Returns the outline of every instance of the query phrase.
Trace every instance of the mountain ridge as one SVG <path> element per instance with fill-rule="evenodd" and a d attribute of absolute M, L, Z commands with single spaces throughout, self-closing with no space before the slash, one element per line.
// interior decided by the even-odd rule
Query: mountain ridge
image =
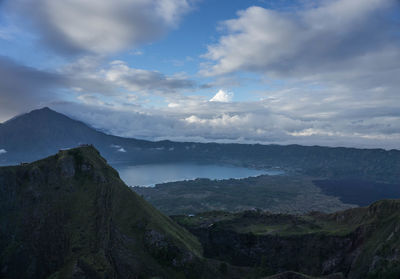
<path fill-rule="evenodd" d="M 55 155 L 29 164 L 0 168 L 0 245 L 0 277 L 15 278 L 131 278 L 159 276 L 168 278 L 177 277 L 184 272 L 188 277 L 202 269 L 201 246 L 193 236 L 160 213 L 131 190 L 121 181 L 117 172 L 108 165 L 95 148 L 88 146 L 59 152 Z"/>
<path fill-rule="evenodd" d="M 382 149 L 361 149 L 338 147 L 329 147 L 290 145 L 230 144 L 160 141 L 150 141 L 112 136 L 96 130 L 81 122 L 46 108 L 25 114 L 4 123 L 0 127 L 0 149 L 6 149 L 6 153 L 0 154 L 0 165 L 17 164 L 21 162 L 30 162 L 56 153 L 59 149 L 75 147 L 81 144 L 93 144 L 109 162 L 124 162 L 132 164 L 142 164 L 172 162 L 188 162 L 217 163 L 263 169 L 278 166 L 289 172 L 297 172 L 316 177 L 351 178 L 362 178 L 376 181 L 393 182 L 400 182 L 400 150 L 394 150 L 386 151 Z"/>
<path fill-rule="evenodd" d="M 0 126 L 4 125 L 19 119 L 39 113 L 43 114 L 47 114 L 47 115 L 52 117 L 57 116 L 61 116 L 72 121 L 82 124 L 88 128 L 89 128 L 105 135 L 114 137 L 119 138 L 135 140 L 146 142 L 152 142 L 156 143 L 163 142 L 175 142 L 167 139 L 163 140 L 155 141 L 143 139 L 139 139 L 132 137 L 125 137 L 113 135 L 103 130 L 98 129 L 88 124 L 81 120 L 73 118 L 73 117 L 65 115 L 54 110 L 49 107 L 43 107 L 38 109 L 35 109 L 29 112 L 20 114 L 13 117 L 7 120 L 0 124 Z M 370 148 L 344 147 L 346 146 L 325 146 L 316 144 L 316 145 L 287 144 L 286 145 L 276 144 L 268 144 L 254 143 L 250 144 L 244 143 L 217 143 L 210 141 L 203 144 L 211 143 L 220 144 L 226 144 L 249 145 L 256 145 L 279 146 L 285 146 L 314 147 L 319 148 L 338 149 L 342 149 L 369 150 L 394 151 L 400 151 L 399 149 Z M 174 143 L 204 143 L 202 142 L 180 141 Z"/>

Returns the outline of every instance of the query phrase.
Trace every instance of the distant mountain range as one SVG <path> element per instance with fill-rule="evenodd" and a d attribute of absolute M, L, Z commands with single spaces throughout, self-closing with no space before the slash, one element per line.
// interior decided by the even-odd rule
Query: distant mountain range
<path fill-rule="evenodd" d="M 56 112 L 46 107 L 32 112 L 15 117 L 7 121 L 0 125 L 0 148 L 6 152 L 1 155 L 0 160 L 3 164 L 17 163 L 22 162 L 30 162 L 55 153 L 60 149 L 72 148 L 84 144 L 94 144 L 109 160 L 125 160 L 130 158 L 133 149 L 136 155 L 141 146 L 149 145 L 148 151 L 153 147 L 158 145 L 149 142 L 112 136 L 98 131 L 90 127 L 84 123 L 70 118 L 62 114 Z M 149 151 L 145 155 L 150 156 Z M 125 152 L 127 150 L 131 151 L 129 153 Z"/>
<path fill-rule="evenodd" d="M 229 144 L 183 142 L 161 141 L 157 142 L 112 136 L 96 130 L 84 123 L 73 119 L 47 108 L 43 108 L 16 117 L 0 124 L 0 164 L 4 165 L 15 164 L 22 162 L 30 162 L 55 153 L 61 149 L 76 147 L 82 144 L 93 144 L 110 163 L 125 162 L 136 164 L 191 161 L 229 164 L 257 168 L 268 168 L 278 166 L 290 172 L 298 172 L 312 176 L 338 178 L 360 178 L 377 181 L 390 182 L 400 182 L 400 150 L 340 148 L 292 145 Z"/>

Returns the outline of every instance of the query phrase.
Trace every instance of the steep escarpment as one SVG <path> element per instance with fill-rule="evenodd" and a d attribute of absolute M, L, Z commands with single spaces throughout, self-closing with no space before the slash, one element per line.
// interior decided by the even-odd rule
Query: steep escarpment
<path fill-rule="evenodd" d="M 314 213 L 301 216 L 297 215 L 274 214 L 252 211 L 234 214 L 222 212 L 214 212 L 202 214 L 195 217 L 181 216 L 173 217 L 181 224 L 187 227 L 191 232 L 197 236 L 203 245 L 205 256 L 227 261 L 235 265 L 246 266 L 256 266 L 271 274 L 291 270 L 315 276 L 323 276 L 331 274 L 341 274 L 346 278 L 400 278 L 400 200 L 385 200 L 376 203 L 366 208 L 357 208 L 331 214 Z"/>
<path fill-rule="evenodd" d="M 59 152 L 57 155 L 33 163 L 14 167 L 4 167 L 0 169 L 0 278 L 148 278 L 152 277 L 169 278 L 202 277 L 205 271 L 201 257 L 201 247 L 196 238 L 155 209 L 127 187 L 119 178 L 118 172 L 112 169 L 93 147 L 88 146 Z"/>

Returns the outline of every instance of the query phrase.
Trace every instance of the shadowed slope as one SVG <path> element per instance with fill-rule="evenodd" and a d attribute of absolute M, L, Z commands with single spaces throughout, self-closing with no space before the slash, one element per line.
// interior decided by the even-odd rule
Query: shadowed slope
<path fill-rule="evenodd" d="M 131 190 L 120 180 L 117 172 L 111 168 L 93 147 L 88 146 L 66 151 L 60 151 L 57 155 L 23 166 L 0 168 L 0 274 L 6 278 L 70 278 L 74 276 L 78 278 L 147 278 L 153 276 L 172 278 L 195 273 L 200 274 L 202 264 L 200 259 L 201 251 L 200 245 L 193 236 L 160 213 Z"/>
<path fill-rule="evenodd" d="M 175 220 L 187 228 L 198 237 L 203 245 L 205 256 L 227 261 L 234 265 L 247 266 L 256 266 L 270 274 L 291 270 L 315 276 L 320 276 L 338 273 L 344 274 L 345 278 L 359 279 L 374 278 L 396 279 L 400 278 L 400 200 L 382 200 L 367 207 L 350 209 L 329 214 L 325 214 L 316 212 L 305 215 L 274 214 L 258 211 L 251 211 L 236 213 L 230 213 L 218 211 L 205 213 L 194 216 L 174 216 Z"/>

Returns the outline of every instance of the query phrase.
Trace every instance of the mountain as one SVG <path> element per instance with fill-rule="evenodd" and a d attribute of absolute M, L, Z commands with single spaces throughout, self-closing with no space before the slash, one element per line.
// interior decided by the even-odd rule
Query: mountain
<path fill-rule="evenodd" d="M 170 219 L 159 212 L 132 191 L 120 180 L 117 172 L 107 164 L 95 148 L 89 146 L 60 152 L 54 156 L 29 164 L 18 166 L 0 168 L 0 278 L 181 278 L 202 278 L 219 277 L 205 268 L 201 257 L 202 249 L 197 239 Z"/>
<path fill-rule="evenodd" d="M 29 164 L 25 163 L 18 166 L 0 167 L 0 278 L 47 278 L 51 279 L 66 278 L 183 278 L 311 278 L 348 279 L 374 278 L 397 279 L 400 275 L 400 200 L 383 200 L 364 208 L 358 208 L 327 214 L 315 212 L 304 215 L 274 214 L 257 210 L 234 213 L 216 211 L 199 214 L 195 216 L 175 216 L 171 219 L 158 211 L 123 183 L 115 169 L 111 168 L 92 145 L 60 151 L 55 155 Z"/>
<path fill-rule="evenodd" d="M 332 278 L 365 279 L 379 278 L 386 279 L 400 279 L 400 200 L 381 200 L 367 207 L 350 209 L 329 214 L 315 212 L 304 215 L 272 214 L 267 212 L 257 211 L 249 211 L 237 213 L 232 213 L 217 211 L 200 214 L 193 216 L 173 216 L 175 220 L 197 236 L 203 246 L 205 256 L 229 262 L 234 265 L 256 267 L 260 275 L 266 276 L 287 270 L 291 270 L 314 276 L 326 276 L 333 273 Z M 275 276 L 270 278 L 309 278 L 285 273 L 283 277 Z M 344 277 L 335 277 L 341 274 Z"/>
<path fill-rule="evenodd" d="M 320 178 L 349 179 L 359 179 L 391 183 L 398 183 L 400 179 L 400 150 L 340 148 L 291 145 L 229 144 L 182 142 L 160 141 L 156 142 L 112 136 L 96 130 L 81 122 L 67 117 L 48 108 L 43 108 L 14 118 L 0 125 L 0 164 L 6 165 L 33 161 L 55 153 L 60 149 L 75 147 L 81 144 L 93 144 L 110 163 L 127 162 L 134 164 L 195 161 L 196 162 L 229 164 L 254 168 L 269 168 L 277 166 L 282 168 L 288 172 L 295 172 Z"/>
<path fill-rule="evenodd" d="M 82 122 L 74 120 L 62 114 L 56 112 L 48 108 L 44 108 L 21 115 L 7 121 L 0 125 L 0 148 L 8 151 L 0 157 L 0 159 L 6 164 L 22 162 L 30 162 L 55 153 L 60 149 L 75 147 L 81 144 L 91 143 L 95 145 L 108 155 L 106 157 L 113 157 L 113 153 L 124 153 L 118 152 L 118 148 L 112 146 L 117 146 L 121 144 L 140 145 L 143 141 L 132 139 L 127 140 L 123 138 L 107 135 L 92 128 Z M 120 158 L 123 158 L 123 154 L 118 154 Z"/>

